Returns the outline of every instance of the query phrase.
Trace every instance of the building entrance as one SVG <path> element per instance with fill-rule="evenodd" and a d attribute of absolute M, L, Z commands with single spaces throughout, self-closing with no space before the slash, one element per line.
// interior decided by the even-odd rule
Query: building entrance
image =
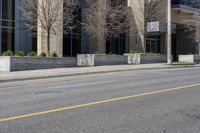
<path fill-rule="evenodd" d="M 160 53 L 160 36 L 156 35 L 157 36 L 147 36 L 146 43 L 146 52 L 149 53 Z"/>

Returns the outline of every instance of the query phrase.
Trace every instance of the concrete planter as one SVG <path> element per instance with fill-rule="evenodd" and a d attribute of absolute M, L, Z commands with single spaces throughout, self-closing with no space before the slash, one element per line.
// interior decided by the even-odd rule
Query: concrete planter
<path fill-rule="evenodd" d="M 80 54 L 78 55 L 77 56 L 77 66 L 81 66 L 82 67 L 86 66 L 87 67 L 96 66 L 111 65 L 118 65 L 127 64 L 127 60 L 128 60 L 127 56 L 121 55 L 112 55 L 90 54 Z"/>
<path fill-rule="evenodd" d="M 6 72 L 15 71 L 25 70 L 42 69 L 57 68 L 68 67 L 72 67 L 76 66 L 76 63 L 77 61 L 75 57 L 56 58 L 45 58 L 27 57 L 12 57 L 0 56 L 0 71 L 8 71 Z"/>
<path fill-rule="evenodd" d="M 167 61 L 167 55 L 147 54 L 126 54 L 124 55 L 128 57 L 128 64 L 141 64 L 156 63 L 166 63 Z"/>
<path fill-rule="evenodd" d="M 178 60 L 180 61 L 178 62 L 185 63 L 199 63 L 200 61 L 200 55 L 179 55 Z"/>

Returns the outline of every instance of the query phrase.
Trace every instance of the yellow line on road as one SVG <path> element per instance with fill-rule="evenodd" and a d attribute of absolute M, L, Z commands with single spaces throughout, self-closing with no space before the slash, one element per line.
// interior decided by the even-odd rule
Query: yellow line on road
<path fill-rule="evenodd" d="M 25 118 L 30 117 L 43 115 L 47 114 L 52 113 L 63 111 L 69 110 L 71 109 L 75 109 L 83 107 L 91 106 L 92 105 L 96 105 L 100 104 L 113 102 L 123 100 L 130 99 L 138 97 L 146 96 L 151 95 L 162 93 L 174 91 L 184 89 L 200 86 L 200 83 L 195 84 L 189 85 L 173 88 L 163 90 L 155 91 L 139 94 L 127 96 L 115 98 L 110 99 L 106 100 L 99 101 L 87 103 L 86 104 L 82 104 L 73 106 L 64 107 L 50 110 L 39 112 L 33 113 L 22 115 L 11 117 L 0 119 L 0 122 L 3 122 L 16 120 Z"/>

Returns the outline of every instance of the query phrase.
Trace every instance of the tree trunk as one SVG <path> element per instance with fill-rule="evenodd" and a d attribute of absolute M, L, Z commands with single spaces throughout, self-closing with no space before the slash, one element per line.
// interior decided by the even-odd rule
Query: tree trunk
<path fill-rule="evenodd" d="M 47 55 L 50 56 L 50 29 L 48 29 L 47 32 Z"/>

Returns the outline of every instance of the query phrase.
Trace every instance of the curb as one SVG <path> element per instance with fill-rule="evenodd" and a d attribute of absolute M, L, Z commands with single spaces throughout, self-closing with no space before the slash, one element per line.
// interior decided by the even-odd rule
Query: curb
<path fill-rule="evenodd" d="M 179 68 L 200 67 L 200 66 L 193 66 L 188 65 L 184 66 L 170 66 L 162 67 L 146 68 L 136 68 L 132 69 L 112 70 L 105 71 L 89 72 L 77 73 L 71 74 L 67 74 L 51 75 L 42 76 L 32 77 L 18 78 L 8 79 L 0 80 L 0 83 L 12 82 L 19 81 L 24 81 L 33 80 L 42 79 L 53 78 L 66 77 L 71 76 L 86 75 L 92 74 L 107 73 L 117 72 L 130 71 L 137 70 L 135 71 L 140 70 L 147 70 L 162 69 L 170 69 Z"/>

